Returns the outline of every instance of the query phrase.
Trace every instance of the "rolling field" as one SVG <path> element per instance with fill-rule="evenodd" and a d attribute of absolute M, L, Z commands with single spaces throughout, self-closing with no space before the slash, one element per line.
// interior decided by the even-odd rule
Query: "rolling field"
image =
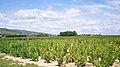
<path fill-rule="evenodd" d="M 99 67 L 108 67 L 112 66 L 115 61 L 118 60 L 120 61 L 120 36 L 73 36 L 69 37 L 41 37 L 33 38 L 35 37 L 29 38 L 1 38 L 0 41 L 0 52 L 3 53 L 9 54 L 16 57 L 29 58 L 33 60 L 31 61 L 39 61 L 39 57 L 40 57 L 46 61 L 47 63 L 51 63 L 53 61 L 57 61 L 58 65 L 59 66 L 60 66 L 64 63 L 76 63 L 74 64 L 78 67 L 83 67 L 88 62 L 93 64 L 94 66 Z"/>

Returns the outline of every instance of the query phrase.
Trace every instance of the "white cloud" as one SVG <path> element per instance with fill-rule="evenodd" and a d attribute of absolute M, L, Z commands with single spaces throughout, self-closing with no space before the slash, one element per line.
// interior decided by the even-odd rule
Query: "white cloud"
<path fill-rule="evenodd" d="M 89 14 L 99 14 L 103 13 L 104 10 L 114 10 L 114 7 L 106 4 L 93 4 L 91 5 L 83 5 L 75 6 L 73 7 L 79 8 L 83 10 L 85 10 L 84 13 Z"/>
<path fill-rule="evenodd" d="M 24 29 L 34 31 L 36 31 L 48 33 L 57 34 L 61 31 L 72 30 L 76 30 L 79 34 L 82 33 L 103 33 L 108 34 L 106 33 L 110 34 L 114 32 L 111 32 L 111 30 L 116 32 L 114 33 L 116 34 L 120 33 L 120 32 L 118 32 L 120 24 L 120 23 L 116 23 L 114 22 L 119 20 L 114 19 L 116 20 L 112 21 L 108 18 L 108 20 L 106 20 L 102 21 L 104 20 L 90 19 L 82 17 L 86 13 L 83 13 L 80 9 L 74 8 L 69 8 L 71 9 L 66 9 L 62 11 L 47 10 L 33 9 L 19 10 L 12 12 L 14 13 L 8 14 L 2 14 L 1 12 L 0 17 L 0 27 L 13 28 L 20 29 Z M 112 29 L 113 28 L 115 29 Z"/>
<path fill-rule="evenodd" d="M 73 17 L 78 16 L 82 13 L 81 12 L 79 9 L 71 8 L 73 9 L 69 9 L 65 11 L 65 16 L 69 17 Z"/>
<path fill-rule="evenodd" d="M 46 10 L 32 9 L 22 10 L 18 10 L 10 14 L 7 14 L 5 18 L 2 13 L 1 15 L 0 13 L 0 19 L 1 19 L 0 21 L 4 23 L 6 23 L 6 25 L 4 25 L 5 27 L 12 28 L 16 28 L 25 29 L 37 31 L 49 32 L 50 30 L 51 28 L 51 30 L 62 29 L 62 31 L 64 27 L 65 29 L 65 24 L 66 24 L 70 23 L 68 21 L 70 18 L 71 20 L 76 17 L 80 15 L 80 11 L 79 9 L 75 9 L 71 8 L 72 9 L 63 10 L 62 12 L 50 10 Z M 51 33 L 58 33 L 56 32 L 50 32 Z M 5 19 L 6 17 L 7 19 L 7 20 Z M 39 28 L 40 30 L 37 29 Z"/>
<path fill-rule="evenodd" d="M 120 0 L 106 0 L 107 3 L 117 9 L 120 9 Z"/>
<path fill-rule="evenodd" d="M 3 18 L 4 20 L 5 16 L 5 15 L 1 13 L 0 14 L 0 20 L 1 22 Z"/>
<path fill-rule="evenodd" d="M 49 5 L 48 7 L 48 11 L 49 10 L 53 9 L 53 5 Z"/>

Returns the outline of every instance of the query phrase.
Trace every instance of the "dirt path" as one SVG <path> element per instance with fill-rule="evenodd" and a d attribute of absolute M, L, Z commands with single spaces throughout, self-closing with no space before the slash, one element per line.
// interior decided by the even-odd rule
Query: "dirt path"
<path fill-rule="evenodd" d="M 1 59 L 10 59 L 14 61 L 18 61 L 18 64 L 23 64 L 21 65 L 29 64 L 33 64 L 37 65 L 41 67 L 60 67 L 58 66 L 57 65 L 57 61 L 56 61 L 49 63 L 45 63 L 45 60 L 40 58 L 39 57 L 39 61 L 35 62 L 36 61 L 31 61 L 31 59 L 23 59 L 20 57 L 15 57 L 7 55 L 5 55 L 4 58 Z M 112 66 L 109 67 L 120 67 L 120 62 L 116 61 L 115 64 L 114 62 Z M 78 67 L 74 65 L 76 64 L 74 63 L 68 63 L 68 65 L 67 63 L 65 67 Z M 90 63 L 86 63 L 86 66 L 84 67 L 96 67 L 94 66 Z M 64 67 L 63 65 L 62 67 Z"/>
<path fill-rule="evenodd" d="M 28 63 L 29 64 L 33 64 L 43 67 L 58 67 L 57 64 L 57 62 L 45 63 L 45 60 L 41 59 L 37 62 L 33 61 L 30 60 L 32 59 L 23 59 L 20 57 L 16 57 L 5 55 L 7 56 L 3 56 L 5 57 L 1 59 L 10 59 L 14 61 L 18 61 L 19 63 L 17 64 L 21 64 L 24 65 Z"/>

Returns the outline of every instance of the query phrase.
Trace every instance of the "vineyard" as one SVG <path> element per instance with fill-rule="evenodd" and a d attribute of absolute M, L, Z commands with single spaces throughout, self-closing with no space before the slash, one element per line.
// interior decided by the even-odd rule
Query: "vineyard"
<path fill-rule="evenodd" d="M 26 58 L 31 58 L 32 60 L 37 62 L 39 59 L 37 58 L 41 57 L 41 58 L 46 60 L 47 63 L 51 63 L 51 61 L 56 61 L 58 62 L 58 66 L 62 66 L 60 65 L 64 63 L 62 62 L 69 63 L 74 62 L 77 67 L 82 67 L 88 62 L 93 64 L 94 66 L 99 67 L 109 67 L 116 61 L 114 60 L 119 60 L 120 62 L 120 37 L 106 37 L 102 36 L 94 37 L 95 36 L 87 37 L 83 37 L 77 36 L 79 37 L 49 37 L 33 39 L 25 38 L 27 39 L 12 39 L 6 38 L 2 39 L 1 37 L 0 42 L 0 52 L 12 55 L 12 56 Z"/>

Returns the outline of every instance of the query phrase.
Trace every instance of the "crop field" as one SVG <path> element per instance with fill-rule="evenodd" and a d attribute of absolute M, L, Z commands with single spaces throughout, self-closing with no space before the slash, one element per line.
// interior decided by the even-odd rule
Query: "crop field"
<path fill-rule="evenodd" d="M 30 38 L 1 38 L 0 41 L 0 52 L 3 53 L 9 54 L 16 57 L 29 58 L 30 58 L 34 61 L 39 61 L 38 57 L 39 58 L 40 57 L 45 60 L 46 60 L 47 63 L 51 63 L 51 61 L 57 61 L 58 65 L 58 66 L 62 66 L 60 65 L 64 63 L 62 62 L 69 63 L 76 63 L 74 64 L 78 67 L 82 67 L 88 62 L 93 64 L 94 66 L 99 67 L 109 67 L 116 61 L 114 60 L 119 60 L 120 62 L 120 36 L 79 36 L 63 37 L 59 37 L 56 36 L 52 37 L 48 37 Z"/>

